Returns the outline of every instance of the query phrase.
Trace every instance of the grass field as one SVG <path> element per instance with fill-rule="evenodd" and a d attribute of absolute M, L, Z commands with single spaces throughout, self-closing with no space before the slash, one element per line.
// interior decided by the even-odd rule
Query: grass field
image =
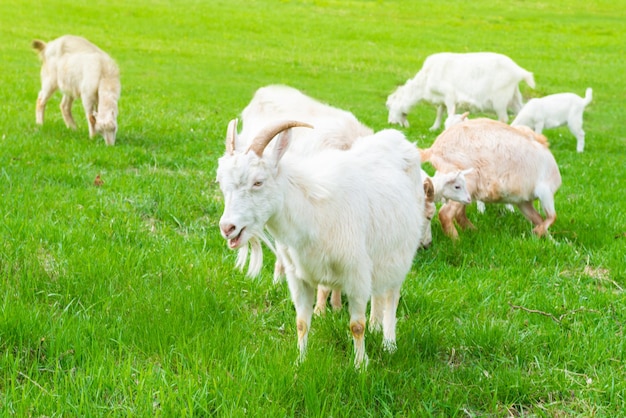
<path fill-rule="evenodd" d="M 164 1 L 81 0 L 72 2 L 0 1 L 0 416 L 336 416 L 626 416 L 625 322 L 626 318 L 625 75 L 626 1 L 451 1 Z M 390 91 L 416 73 L 426 56 L 438 51 L 485 51 L 504 53 L 535 74 L 536 90 L 520 85 L 525 99 L 568 90 L 583 95 L 586 87 L 594 87 L 594 100 L 585 113 L 586 150 L 577 155 L 574 138 L 565 127 L 546 132 L 564 181 L 556 197 L 558 217 L 549 238 L 535 238 L 526 219 L 493 206 L 480 216 L 473 205 L 467 213 L 479 230 L 463 232 L 457 245 L 445 237 L 434 220 L 434 246 L 418 253 L 404 287 L 398 315 L 398 351 L 390 355 L 382 349 L 381 335 L 365 334 L 370 363 L 366 373 L 355 372 L 346 310 L 313 320 L 307 360 L 298 367 L 294 310 L 285 284 L 272 285 L 273 256 L 268 250 L 261 279 L 250 280 L 234 268 L 236 254 L 228 250 L 216 227 L 223 207 L 214 177 L 227 123 L 243 109 L 257 88 L 272 83 L 290 84 L 323 101 L 348 110 L 376 130 L 388 127 L 385 100 Z M 60 114 L 58 93 L 49 103 L 44 127 L 35 126 L 35 102 L 39 88 L 39 62 L 29 43 L 35 38 L 49 40 L 66 33 L 85 36 L 111 54 L 121 67 L 122 87 L 117 145 L 107 148 L 101 138 L 89 139 L 80 106 L 73 107 L 79 130 L 67 131 Z M 436 111 L 423 103 L 410 112 L 406 135 L 423 147 L 437 136 L 428 130 Z M 98 173 L 105 184 L 93 186 Z"/>

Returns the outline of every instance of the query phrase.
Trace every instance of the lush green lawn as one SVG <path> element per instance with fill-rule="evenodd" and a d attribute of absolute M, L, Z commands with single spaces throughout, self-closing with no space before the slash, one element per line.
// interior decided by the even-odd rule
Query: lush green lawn
<path fill-rule="evenodd" d="M 626 265 L 625 75 L 626 1 L 493 2 L 389 1 L 107 1 L 38 1 L 0 2 L 0 416 L 392 416 L 520 416 L 616 416 L 626 414 L 626 374 L 624 348 Z M 228 250 L 216 227 L 223 207 L 214 176 L 227 122 L 243 109 L 259 86 L 282 82 L 351 112 L 374 129 L 387 128 L 386 97 L 396 86 L 415 74 L 428 54 L 443 51 L 501 51 L 535 74 L 536 90 L 521 85 L 525 98 L 594 87 L 594 101 L 585 113 L 586 147 L 584 154 L 575 153 L 575 140 L 566 128 L 547 131 L 564 183 L 556 197 L 558 216 L 551 238 L 536 239 L 524 217 L 489 206 L 483 216 L 471 207 L 469 215 L 479 230 L 463 232 L 456 246 L 443 236 L 435 220 L 433 248 L 418 253 L 402 293 L 398 327 L 398 351 L 391 355 L 382 350 L 381 335 L 366 334 L 370 368 L 362 375 L 353 370 L 347 311 L 314 319 L 307 360 L 298 367 L 294 312 L 286 285 L 272 285 L 273 258 L 268 250 L 261 280 L 249 280 L 234 268 L 235 253 Z M 35 101 L 39 87 L 39 61 L 29 45 L 33 38 L 49 40 L 66 33 L 86 36 L 111 54 L 122 69 L 122 89 L 117 146 L 107 148 L 101 138 L 90 140 L 80 106 L 74 105 L 78 131 L 66 130 L 58 108 L 60 94 L 50 101 L 44 127 L 35 126 Z M 427 131 L 435 116 L 433 107 L 419 104 L 409 116 L 408 138 L 429 145 L 437 135 Z M 105 184 L 98 188 L 92 183 L 99 173 Z"/>

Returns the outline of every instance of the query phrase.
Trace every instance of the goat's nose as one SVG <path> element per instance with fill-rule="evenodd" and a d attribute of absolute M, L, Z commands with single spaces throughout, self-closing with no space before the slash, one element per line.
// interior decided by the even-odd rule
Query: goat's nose
<path fill-rule="evenodd" d="M 228 237 L 231 234 L 236 230 L 236 226 L 234 224 L 226 223 L 220 223 L 220 228 L 224 237 Z"/>

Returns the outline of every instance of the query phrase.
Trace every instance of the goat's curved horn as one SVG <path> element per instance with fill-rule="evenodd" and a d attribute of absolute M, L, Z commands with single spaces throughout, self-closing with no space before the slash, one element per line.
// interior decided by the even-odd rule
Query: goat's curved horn
<path fill-rule="evenodd" d="M 257 156 L 261 157 L 265 148 L 276 135 L 288 129 L 296 127 L 302 127 L 313 128 L 313 126 L 307 123 L 290 120 L 278 121 L 270 125 L 257 134 L 246 152 L 252 150 Z"/>
<path fill-rule="evenodd" d="M 231 155 L 234 153 L 236 140 L 237 130 L 238 119 L 236 118 L 229 122 L 227 130 L 226 141 L 226 149 L 227 153 Z"/>

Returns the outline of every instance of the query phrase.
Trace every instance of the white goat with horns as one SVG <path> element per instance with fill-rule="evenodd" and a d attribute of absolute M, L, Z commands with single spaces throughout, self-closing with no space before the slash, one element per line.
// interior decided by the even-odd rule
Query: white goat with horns
<path fill-rule="evenodd" d="M 372 135 L 374 131 L 363 124 L 349 111 L 340 109 L 315 99 L 292 87 L 284 85 L 268 85 L 258 89 L 250 102 L 241 112 L 243 128 L 237 137 L 236 147 L 242 149 L 250 144 L 259 131 L 265 128 L 270 121 L 287 120 L 298 120 L 315 126 L 315 129 L 296 128 L 292 130 L 292 138 L 288 153 L 300 153 L 300 155 L 309 155 L 322 149 L 331 148 L 346 150 L 360 137 Z M 284 275 L 284 247 L 279 241 L 274 241 L 276 261 L 273 280 L 277 283 Z M 318 288 L 317 302 L 314 312 L 320 314 L 325 312 L 328 295 L 331 289 L 321 285 Z M 248 275 L 255 276 L 261 267 L 260 252 L 255 251 L 248 267 Z M 431 222 L 424 222 L 421 246 L 428 247 L 432 241 Z M 335 310 L 342 309 L 341 289 L 334 288 L 331 299 L 331 305 Z M 427 219 L 431 219 L 436 209 L 431 195 L 427 194 L 424 211 Z M 247 261 L 248 247 L 240 247 L 237 266 L 243 269 Z M 429 176 L 423 176 L 425 193 L 431 183 Z M 260 246 L 259 240 L 252 238 L 251 246 Z M 273 147 L 273 143 L 269 143 L 268 150 Z"/>
<path fill-rule="evenodd" d="M 354 343 L 356 368 L 367 365 L 364 336 L 366 306 L 371 296 L 370 329 L 379 329 L 382 324 L 384 347 L 391 352 L 395 347 L 396 312 L 402 284 L 411 267 L 413 258 L 420 242 L 424 213 L 424 192 L 421 179 L 419 150 L 398 131 L 388 130 L 357 139 L 349 150 L 324 149 L 307 157 L 285 152 L 291 140 L 291 129 L 311 126 L 302 122 L 280 121 L 269 126 L 258 134 L 245 152 L 236 149 L 236 119 L 228 126 L 225 155 L 218 160 L 217 178 L 224 197 L 224 212 L 220 220 L 220 230 L 232 250 L 246 245 L 253 236 L 263 236 L 265 229 L 286 248 L 286 275 L 292 299 L 295 306 L 300 361 L 304 360 L 313 310 L 316 286 L 320 284 L 342 288 L 348 298 L 350 314 L 350 328 Z M 275 145 L 264 153 L 266 147 L 275 136 Z"/>

